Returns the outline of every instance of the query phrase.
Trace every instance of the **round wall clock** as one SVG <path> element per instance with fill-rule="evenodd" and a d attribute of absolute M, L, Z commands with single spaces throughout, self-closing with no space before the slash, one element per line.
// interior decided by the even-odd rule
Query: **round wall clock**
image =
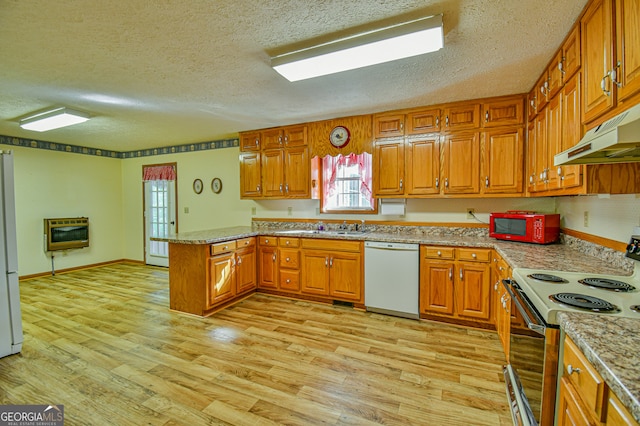
<path fill-rule="evenodd" d="M 350 139 L 350 133 L 348 129 L 343 126 L 337 126 L 333 128 L 330 134 L 330 142 L 334 147 L 341 148 L 347 145 Z"/>
<path fill-rule="evenodd" d="M 193 183 L 193 189 L 196 194 L 200 194 L 201 193 L 203 189 L 203 185 L 202 180 L 198 179 L 195 179 Z"/>
<path fill-rule="evenodd" d="M 211 188 L 213 192 L 217 194 L 221 192 L 222 188 L 222 183 L 220 178 L 214 178 L 211 183 Z"/>

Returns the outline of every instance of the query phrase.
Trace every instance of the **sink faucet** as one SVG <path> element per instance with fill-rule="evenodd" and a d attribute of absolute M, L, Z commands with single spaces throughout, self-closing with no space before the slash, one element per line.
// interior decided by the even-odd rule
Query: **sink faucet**
<path fill-rule="evenodd" d="M 346 231 L 348 228 L 348 226 L 346 220 L 340 225 L 339 225 L 338 229 L 342 231 Z"/>
<path fill-rule="evenodd" d="M 355 231 L 364 232 L 365 232 L 365 220 L 363 219 L 360 224 L 356 223 L 355 226 Z"/>

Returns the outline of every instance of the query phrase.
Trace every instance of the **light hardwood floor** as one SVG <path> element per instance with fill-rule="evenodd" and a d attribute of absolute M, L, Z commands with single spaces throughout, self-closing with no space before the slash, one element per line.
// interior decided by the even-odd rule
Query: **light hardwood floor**
<path fill-rule="evenodd" d="M 0 359 L 0 404 L 64 404 L 66 425 L 198 425 L 213 424 L 262 425 L 273 424 L 306 425 L 324 424 L 335 425 L 511 425 L 501 371 L 503 359 L 497 335 L 491 332 L 423 321 L 407 320 L 340 307 L 297 301 L 257 294 L 209 318 L 199 318 L 168 311 L 168 270 L 131 264 L 117 264 L 21 282 L 21 293 L 25 340 L 22 354 Z"/>

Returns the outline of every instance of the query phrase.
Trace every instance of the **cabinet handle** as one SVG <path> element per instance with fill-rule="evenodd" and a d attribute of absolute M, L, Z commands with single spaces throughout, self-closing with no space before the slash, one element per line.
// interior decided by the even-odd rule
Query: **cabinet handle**
<path fill-rule="evenodd" d="M 565 57 L 564 57 L 563 56 L 561 60 L 558 64 L 558 69 L 563 75 L 567 72 L 564 70 L 563 63 L 566 59 Z"/>
<path fill-rule="evenodd" d="M 530 105 L 533 110 L 535 111 L 536 109 L 536 102 L 537 98 L 538 97 L 534 96 L 533 97 L 530 101 Z"/>
<path fill-rule="evenodd" d="M 618 81 L 617 80 L 617 73 L 616 69 L 614 69 L 609 72 L 612 83 L 616 84 L 617 87 L 620 88 L 622 87 L 622 83 Z M 618 61 L 615 68 L 619 68 L 621 66 L 621 62 Z"/>
<path fill-rule="evenodd" d="M 325 267 L 329 266 L 328 265 L 329 259 L 328 257 L 325 257 Z"/>
<path fill-rule="evenodd" d="M 532 174 L 529 179 L 529 183 L 532 184 L 533 184 L 535 179 L 533 174 Z"/>
<path fill-rule="evenodd" d="M 463 280 L 463 268 L 460 268 L 459 273 L 459 277 L 462 282 Z"/>
<path fill-rule="evenodd" d="M 289 145 L 288 144 L 289 139 L 288 141 L 288 135 L 285 135 L 284 140 L 285 145 Z"/>
<path fill-rule="evenodd" d="M 399 184 L 400 189 L 403 189 L 403 179 L 400 179 Z"/>
<path fill-rule="evenodd" d="M 437 128 L 439 125 L 439 116 L 436 116 L 435 124 Z"/>
<path fill-rule="evenodd" d="M 286 184 L 285 185 L 285 191 L 288 195 L 289 191 L 289 187 L 288 183 Z"/>
<path fill-rule="evenodd" d="M 401 131 L 402 129 L 403 131 L 404 125 L 404 123 L 402 122 L 400 122 L 400 127 L 399 125 Z"/>
<path fill-rule="evenodd" d="M 281 193 L 283 192 L 283 184 L 280 184 L 279 187 L 280 194 Z"/>
<path fill-rule="evenodd" d="M 436 178 L 435 181 L 435 187 L 438 188 L 439 188 L 439 178 Z"/>
<path fill-rule="evenodd" d="M 333 265 L 333 260 L 334 260 L 332 256 L 330 259 L 329 265 L 330 269 Z"/>
<path fill-rule="evenodd" d="M 276 260 L 276 255 L 275 252 L 272 256 L 272 259 L 274 263 Z"/>
<path fill-rule="evenodd" d="M 445 188 L 448 188 L 449 186 L 448 178 L 445 178 Z"/>
<path fill-rule="evenodd" d="M 489 113 L 487 110 L 485 113 L 485 122 L 487 122 L 488 124 L 489 118 Z"/>
<path fill-rule="evenodd" d="M 451 267 L 449 271 L 449 279 L 452 280 L 453 271 L 453 267 Z"/>
<path fill-rule="evenodd" d="M 485 187 L 488 188 L 489 186 L 489 178 L 487 175 L 485 178 Z"/>
<path fill-rule="evenodd" d="M 445 118 L 445 124 L 447 128 L 449 125 L 449 119 L 448 114 Z"/>
<path fill-rule="evenodd" d="M 261 190 L 260 184 L 259 186 L 258 184 L 256 188 L 257 192 L 260 192 Z"/>
<path fill-rule="evenodd" d="M 278 139 L 279 144 L 282 145 L 282 136 L 279 136 Z"/>
<path fill-rule="evenodd" d="M 609 76 L 610 78 L 610 73 L 608 73 L 602 78 L 601 83 L 601 89 L 606 96 L 610 96 L 611 95 L 611 91 L 606 89 L 606 81 L 605 81 Z"/>
<path fill-rule="evenodd" d="M 242 258 L 240 257 L 238 257 L 237 262 L 238 265 L 242 264 Z"/>
<path fill-rule="evenodd" d="M 499 286 L 499 281 L 496 281 L 495 285 L 494 283 L 494 291 L 497 291 Z"/>
<path fill-rule="evenodd" d="M 580 374 L 581 372 L 580 368 L 574 368 L 570 363 L 567 367 L 567 373 L 570 375 L 574 373 L 575 372 L 576 374 Z"/>
<path fill-rule="evenodd" d="M 257 138 L 256 137 L 255 142 L 256 147 L 260 146 L 259 145 L 259 139 Z"/>

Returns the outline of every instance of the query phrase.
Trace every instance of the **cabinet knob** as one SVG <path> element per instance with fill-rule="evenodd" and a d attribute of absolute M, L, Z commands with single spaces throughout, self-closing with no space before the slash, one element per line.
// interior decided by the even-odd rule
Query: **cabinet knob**
<path fill-rule="evenodd" d="M 268 244 L 269 244 L 269 239 L 265 239 L 265 243 Z"/>
<path fill-rule="evenodd" d="M 229 247 L 225 245 L 223 248 L 223 250 L 227 250 L 228 248 Z"/>
<path fill-rule="evenodd" d="M 472 258 L 476 259 L 477 258 L 477 254 L 476 253 L 472 253 Z"/>
<path fill-rule="evenodd" d="M 288 256 L 286 259 L 286 262 L 290 262 L 290 258 Z"/>
<path fill-rule="evenodd" d="M 286 279 L 286 283 L 290 283 L 292 281 L 290 279 Z"/>
<path fill-rule="evenodd" d="M 441 256 L 442 252 L 441 254 L 441 251 L 437 251 L 437 255 L 440 256 Z"/>
<path fill-rule="evenodd" d="M 567 373 L 570 375 L 574 373 L 575 372 L 576 374 L 580 374 L 581 372 L 580 368 L 574 368 L 570 363 L 567 367 Z"/>

